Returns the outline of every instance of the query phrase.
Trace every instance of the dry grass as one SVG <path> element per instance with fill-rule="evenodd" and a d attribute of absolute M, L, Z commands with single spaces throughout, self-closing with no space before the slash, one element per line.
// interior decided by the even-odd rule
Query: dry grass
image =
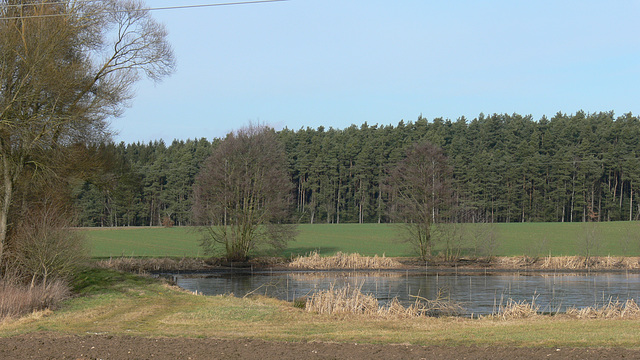
<path fill-rule="evenodd" d="M 19 317 L 32 312 L 49 308 L 54 307 L 61 301 L 65 299 L 69 296 L 69 287 L 62 281 L 54 281 L 44 285 L 29 286 L 5 280 L 0 283 L 0 320 Z"/>
<path fill-rule="evenodd" d="M 360 287 L 353 287 L 349 285 L 337 289 L 332 286 L 327 290 L 315 292 L 306 302 L 305 308 L 307 311 L 322 314 L 358 314 L 376 318 L 413 318 L 423 316 L 450 316 L 459 315 L 463 310 L 461 306 L 440 296 L 434 300 L 430 300 L 420 297 L 416 297 L 416 302 L 409 306 L 405 307 L 395 298 L 386 306 L 380 305 L 379 301 L 371 294 L 363 294 Z"/>
<path fill-rule="evenodd" d="M 171 271 L 192 270 L 205 268 L 207 265 L 204 259 L 187 258 L 185 257 L 180 259 L 168 258 L 144 258 L 123 257 L 119 258 L 111 258 L 107 260 L 101 260 L 96 263 L 96 267 L 128 272 L 142 274 L 152 271 Z"/>
<path fill-rule="evenodd" d="M 614 301 L 611 298 L 606 305 L 599 307 L 588 307 L 580 309 L 572 308 L 567 309 L 566 314 L 579 319 L 636 319 L 640 318 L 640 307 L 632 298 L 624 302 Z"/>
<path fill-rule="evenodd" d="M 513 268 L 515 269 L 520 268 L 531 267 L 537 262 L 537 258 L 532 258 L 528 256 L 515 256 L 513 257 L 494 257 L 494 261 L 499 267 L 504 268 Z"/>
<path fill-rule="evenodd" d="M 580 319 L 640 319 L 640 307 L 632 298 L 623 302 L 610 300 L 606 305 L 581 308 L 568 308 L 564 314 L 560 315 L 560 319 L 568 317 Z M 523 301 L 519 302 L 509 298 L 504 306 L 500 305 L 496 313 L 487 317 L 505 320 L 522 319 L 534 317 L 540 314 L 540 308 L 535 302 L 535 297 L 531 302 Z"/>
<path fill-rule="evenodd" d="M 586 269 L 595 270 L 625 270 L 640 269 L 640 258 L 636 257 L 614 257 L 610 256 L 604 257 L 591 257 L 587 258 L 582 256 L 548 256 L 540 258 L 524 256 L 517 256 L 515 257 L 499 257 L 494 260 L 496 265 L 502 268 L 533 268 L 549 270 L 582 270 Z"/>
<path fill-rule="evenodd" d="M 372 257 L 362 256 L 356 253 L 350 254 L 345 254 L 341 252 L 336 253 L 336 255 L 328 257 L 322 257 L 315 251 L 306 256 L 300 256 L 289 263 L 289 267 L 309 269 L 320 269 L 324 270 L 331 269 L 386 269 L 401 268 L 402 264 L 395 260 L 384 256 L 380 257 L 376 255 Z"/>
<path fill-rule="evenodd" d="M 636 257 L 614 257 L 609 256 L 605 257 L 601 257 L 595 259 L 597 260 L 596 266 L 607 269 L 640 269 L 640 258 Z"/>
<path fill-rule="evenodd" d="M 554 257 L 548 256 L 543 259 L 540 265 L 541 269 L 563 269 L 576 270 L 583 269 L 602 270 L 625 269 L 639 269 L 640 265 L 639 258 L 635 257 L 613 257 L 609 256 L 605 257 L 592 257 L 588 258 L 580 256 L 574 256 Z"/>
<path fill-rule="evenodd" d="M 530 318 L 535 316 L 539 314 L 540 307 L 535 304 L 535 296 L 530 303 L 526 301 L 516 301 L 510 298 L 507 301 L 506 305 L 500 304 L 498 308 L 496 313 L 489 317 L 497 318 L 505 320 L 520 319 Z"/>

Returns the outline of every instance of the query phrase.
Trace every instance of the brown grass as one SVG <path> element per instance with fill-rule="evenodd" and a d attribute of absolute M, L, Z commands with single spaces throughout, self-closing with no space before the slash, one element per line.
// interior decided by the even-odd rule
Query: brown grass
<path fill-rule="evenodd" d="M 101 260 L 96 263 L 96 267 L 128 272 L 142 274 L 152 271 L 171 271 L 192 270 L 201 269 L 207 267 L 206 260 L 186 257 L 181 259 L 167 258 L 144 258 L 123 257 L 119 258 L 111 258 L 107 260 Z"/>
<path fill-rule="evenodd" d="M 633 298 L 625 301 L 626 302 L 613 301 L 611 298 L 606 305 L 599 307 L 588 307 L 580 309 L 572 308 L 567 309 L 566 313 L 567 315 L 581 319 L 636 319 L 640 318 L 640 308 Z"/>
<path fill-rule="evenodd" d="M 638 257 L 613 257 L 609 256 L 605 257 L 592 257 L 588 258 L 580 256 L 574 256 L 554 257 L 548 256 L 543 259 L 540 266 L 543 269 L 562 269 L 577 270 L 582 269 L 603 270 L 626 269 L 640 269 L 640 264 Z"/>
<path fill-rule="evenodd" d="M 625 270 L 640 269 L 640 258 L 636 257 L 614 257 L 610 256 L 604 257 L 591 257 L 587 258 L 582 256 L 548 256 L 539 258 L 524 256 L 517 256 L 515 257 L 501 257 L 494 259 L 496 265 L 502 268 L 534 268 L 548 270 L 581 270 L 585 269 L 596 270 Z"/>
<path fill-rule="evenodd" d="M 439 296 L 436 300 L 430 300 L 420 297 L 416 297 L 416 302 L 410 306 L 404 307 L 395 297 L 389 304 L 385 306 L 380 305 L 377 299 L 372 294 L 362 294 L 361 287 L 353 287 L 349 285 L 337 289 L 332 286 L 329 289 L 316 292 L 306 301 L 305 310 L 321 314 L 358 314 L 376 318 L 413 318 L 421 316 L 450 316 L 459 315 L 463 309 L 459 305 Z"/>
<path fill-rule="evenodd" d="M 0 321 L 9 318 L 16 318 L 35 311 L 46 309 L 54 307 L 61 301 L 67 298 L 70 294 L 68 286 L 64 282 L 60 280 L 50 282 L 45 285 L 37 285 L 33 287 L 5 280 L 0 283 Z"/>
<path fill-rule="evenodd" d="M 356 253 L 350 254 L 345 254 L 339 251 L 335 256 L 322 257 L 315 251 L 306 256 L 299 256 L 289 263 L 289 267 L 297 268 L 312 269 L 386 269 L 401 268 L 402 264 L 395 260 L 384 256 L 380 257 L 376 255 L 372 257 L 363 256 Z"/>
<path fill-rule="evenodd" d="M 539 314 L 539 306 L 535 304 L 535 296 L 531 302 L 524 301 L 516 301 L 510 298 L 507 301 L 506 305 L 500 304 L 498 308 L 496 313 L 489 317 L 497 318 L 505 320 L 518 319 L 523 319 L 533 317 Z"/>
<path fill-rule="evenodd" d="M 581 308 L 568 308 L 565 313 L 558 316 L 562 319 L 567 317 L 581 319 L 640 319 L 640 307 L 632 298 L 623 302 L 610 300 L 606 305 Z M 509 298 L 504 306 L 500 305 L 496 313 L 487 317 L 489 318 L 496 318 L 504 320 L 521 319 L 530 318 L 539 315 L 539 306 L 535 304 L 535 297 L 531 302 L 523 301 L 519 302 Z"/>

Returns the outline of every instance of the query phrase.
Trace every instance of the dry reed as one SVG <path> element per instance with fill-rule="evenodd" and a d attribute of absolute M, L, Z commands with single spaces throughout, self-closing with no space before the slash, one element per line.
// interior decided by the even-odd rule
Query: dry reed
<path fill-rule="evenodd" d="M 5 280 L 0 283 L 0 320 L 11 318 L 19 317 L 34 311 L 51 308 L 69 296 L 69 288 L 63 281 L 59 280 L 50 282 L 45 285 L 37 285 L 33 286 L 25 285 Z"/>
<path fill-rule="evenodd" d="M 602 270 L 625 269 L 640 269 L 640 260 L 636 257 L 614 257 L 610 256 L 604 257 L 596 257 L 568 256 L 556 257 L 548 256 L 543 259 L 540 265 L 541 269 L 561 269 L 576 270 L 583 269 Z"/>
<path fill-rule="evenodd" d="M 611 256 L 601 257 L 565 256 L 550 256 L 542 257 L 517 256 L 513 257 L 499 257 L 494 259 L 496 265 L 502 268 L 534 268 L 548 270 L 582 270 L 586 269 L 595 270 L 622 270 L 627 269 L 629 270 L 640 269 L 640 258 L 636 257 L 615 257 Z"/>
<path fill-rule="evenodd" d="M 537 258 L 532 258 L 528 256 L 514 256 L 512 257 L 495 257 L 494 260 L 499 267 L 504 268 L 520 268 L 533 266 L 536 262 Z"/>
<path fill-rule="evenodd" d="M 206 263 L 203 259 L 187 258 L 176 259 L 170 258 L 144 258 L 122 257 L 120 258 L 111 258 L 107 260 L 101 260 L 96 263 L 97 267 L 135 273 L 144 273 L 152 271 L 167 271 L 190 270 L 201 269 L 206 267 Z"/>
<path fill-rule="evenodd" d="M 422 316 L 453 316 L 461 314 L 464 309 L 458 304 L 440 297 L 435 300 L 430 300 L 420 297 L 416 297 L 416 302 L 406 307 L 401 304 L 396 297 L 387 305 L 381 306 L 379 302 L 372 294 L 363 294 L 360 287 L 354 287 L 347 285 L 341 288 L 336 288 L 332 285 L 328 290 L 319 291 L 314 293 L 306 302 L 305 307 L 306 311 L 322 314 L 357 314 L 379 318 L 412 318 Z"/>
<path fill-rule="evenodd" d="M 325 270 L 330 269 L 389 269 L 402 267 L 402 264 L 395 260 L 384 256 L 380 257 L 376 255 L 372 257 L 363 256 L 356 253 L 350 254 L 345 254 L 341 252 L 336 253 L 336 255 L 328 257 L 322 257 L 315 251 L 306 256 L 300 256 L 289 263 L 289 267 L 311 269 L 321 269 Z"/>
<path fill-rule="evenodd" d="M 533 317 L 539 314 L 540 307 L 535 303 L 535 296 L 531 302 L 524 301 L 516 301 L 510 298 L 507 301 L 506 305 L 500 304 L 496 313 L 491 317 L 498 318 L 505 320 L 514 319 L 521 319 Z"/>
<path fill-rule="evenodd" d="M 442 289 L 439 288 L 435 299 L 428 299 L 418 296 L 413 296 L 416 300 L 412 306 L 413 310 L 427 316 L 458 316 L 464 312 L 464 308 L 458 303 L 449 298 Z"/>
<path fill-rule="evenodd" d="M 582 308 L 581 309 L 573 308 L 568 308 L 566 314 L 570 316 L 582 319 L 636 319 L 640 318 L 640 308 L 633 298 L 625 301 L 626 302 L 614 301 L 611 298 L 606 305 L 598 307 L 598 306 Z"/>

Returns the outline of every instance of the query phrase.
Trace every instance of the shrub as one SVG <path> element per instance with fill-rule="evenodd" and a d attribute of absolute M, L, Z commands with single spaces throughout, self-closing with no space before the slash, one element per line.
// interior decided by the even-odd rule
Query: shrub
<path fill-rule="evenodd" d="M 170 228 L 174 226 L 174 221 L 168 216 L 164 216 L 161 221 L 162 226 L 166 228 Z"/>
<path fill-rule="evenodd" d="M 13 279 L 4 279 L 0 284 L 0 320 L 22 316 L 37 310 L 41 310 L 54 307 L 62 300 L 69 296 L 69 289 L 65 282 L 61 280 L 52 281 L 47 284 L 43 284 L 32 286 L 23 284 Z"/>
<path fill-rule="evenodd" d="M 32 287 L 40 281 L 45 287 L 50 279 L 67 279 L 87 257 L 88 252 L 85 247 L 85 239 L 82 233 L 75 231 L 70 228 L 71 223 L 70 216 L 51 203 L 45 203 L 40 206 L 30 210 L 18 226 L 12 239 L 13 247 L 13 261 L 18 272 L 30 279 Z"/>

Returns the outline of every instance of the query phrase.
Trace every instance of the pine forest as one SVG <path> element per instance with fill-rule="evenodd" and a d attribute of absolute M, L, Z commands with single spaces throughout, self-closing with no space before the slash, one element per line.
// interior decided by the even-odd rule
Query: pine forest
<path fill-rule="evenodd" d="M 570 115 L 559 113 L 551 118 L 534 119 L 529 116 L 498 114 L 487 116 L 481 114 L 473 120 L 461 118 L 454 121 L 438 118 L 431 120 L 420 117 L 414 122 L 400 121 L 395 127 L 364 124 L 343 129 L 323 128 L 284 129 L 276 132 L 287 153 L 289 173 L 296 190 L 291 195 L 291 223 L 390 223 L 389 208 L 394 191 L 384 184 L 390 168 L 404 157 L 409 146 L 426 140 L 442 148 L 452 169 L 452 198 L 448 210 L 439 214 L 439 221 L 462 222 L 571 222 L 637 220 L 640 215 L 640 160 L 640 119 L 630 114 L 615 116 L 611 111 L 591 114 L 578 112 Z M 192 189 L 201 165 L 221 139 L 175 141 L 169 145 L 161 141 L 130 144 L 103 144 L 91 149 L 102 162 L 90 174 L 74 181 L 72 193 L 80 226 L 128 226 L 195 225 L 192 214 Z"/>

